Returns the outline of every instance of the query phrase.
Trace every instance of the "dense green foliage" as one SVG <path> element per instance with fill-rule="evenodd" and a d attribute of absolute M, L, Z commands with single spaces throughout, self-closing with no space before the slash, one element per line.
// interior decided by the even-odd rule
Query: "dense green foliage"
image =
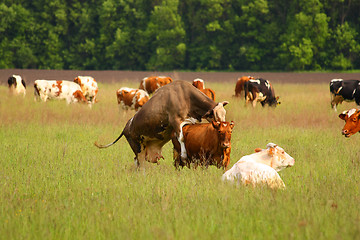
<path fill-rule="evenodd" d="M 360 1 L 342 0 L 184 0 L 99 0 L 83 1 L 5 0 L 0 5 L 0 68 L 80 69 L 107 70 L 111 69 L 124 70 L 170 70 L 174 69 L 203 70 L 334 70 L 356 69 L 360 67 L 360 14 Z"/>

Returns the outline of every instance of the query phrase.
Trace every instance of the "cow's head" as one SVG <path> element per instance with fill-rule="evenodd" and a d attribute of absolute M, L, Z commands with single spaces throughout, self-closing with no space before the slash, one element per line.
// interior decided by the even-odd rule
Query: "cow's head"
<path fill-rule="evenodd" d="M 280 147 L 276 144 L 272 143 L 268 143 L 266 147 L 266 152 L 269 157 L 265 164 L 266 164 L 273 168 L 277 171 L 279 171 L 285 168 L 293 166 L 295 162 L 295 160 Z"/>
<path fill-rule="evenodd" d="M 204 81 L 202 79 L 198 78 L 196 79 L 194 79 L 193 82 L 193 86 L 199 89 L 205 89 Z"/>
<path fill-rule="evenodd" d="M 14 76 L 10 76 L 8 79 L 8 84 L 9 88 L 12 87 L 16 88 L 17 84 L 16 78 Z"/>
<path fill-rule="evenodd" d="M 275 107 L 280 104 L 282 103 L 277 100 L 279 100 L 279 96 L 278 96 L 276 97 L 275 97 L 269 100 L 268 104 L 270 105 L 268 106 Z"/>
<path fill-rule="evenodd" d="M 88 103 L 88 102 L 84 95 L 83 95 L 82 91 L 78 90 L 73 93 L 74 99 L 75 99 L 79 102 L 84 103 Z"/>
<path fill-rule="evenodd" d="M 203 117 L 204 118 L 208 120 L 209 122 L 213 120 L 223 122 L 225 122 L 226 111 L 224 108 L 228 103 L 228 101 L 222 101 L 224 102 L 219 102 L 214 108 L 206 113 Z"/>
<path fill-rule="evenodd" d="M 81 78 L 80 77 L 76 77 L 74 80 L 74 82 L 80 85 L 81 86 L 82 85 Z"/>
<path fill-rule="evenodd" d="M 157 78 L 157 84 L 161 87 L 166 85 L 172 82 L 172 79 L 169 77 L 161 77 Z"/>
<path fill-rule="evenodd" d="M 221 147 L 225 149 L 231 147 L 231 138 L 232 130 L 234 126 L 234 122 L 232 120 L 229 124 L 229 122 L 226 122 L 212 121 L 212 125 L 218 132 L 218 136 L 220 144 Z"/>
<path fill-rule="evenodd" d="M 359 122 L 360 115 L 360 110 L 356 109 L 350 109 L 350 110 L 342 112 L 339 116 L 339 118 L 343 119 L 345 121 L 345 125 L 342 130 L 342 134 L 346 137 L 349 137 L 354 134 L 360 131 L 360 120 Z"/>

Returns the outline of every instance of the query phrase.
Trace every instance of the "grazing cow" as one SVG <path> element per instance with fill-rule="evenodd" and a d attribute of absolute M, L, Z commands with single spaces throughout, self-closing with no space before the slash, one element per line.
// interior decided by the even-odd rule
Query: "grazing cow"
<path fill-rule="evenodd" d="M 190 84 L 184 81 L 176 81 L 157 90 L 154 95 L 127 123 L 119 137 L 111 143 L 106 145 L 99 145 L 95 142 L 96 147 L 103 148 L 108 147 L 115 144 L 124 134 L 135 155 L 134 160 L 138 167 L 142 167 L 145 161 L 157 163 L 160 158 L 163 158 L 161 154 L 161 150 L 164 144 L 171 140 L 173 132 L 180 142 L 181 148 L 181 153 L 185 153 L 181 158 L 186 159 L 186 152 L 184 149 L 183 136 L 181 125 L 186 119 L 191 119 L 199 121 L 203 118 L 208 120 L 225 121 L 226 112 L 224 108 L 227 102 L 216 103 L 195 88 Z"/>
<path fill-rule="evenodd" d="M 218 167 L 227 168 L 230 162 L 231 142 L 231 134 L 234 126 L 234 122 L 218 122 L 212 121 L 212 123 L 196 124 L 185 125 L 183 128 L 183 132 L 185 147 L 187 155 L 185 162 L 180 158 L 181 149 L 177 138 L 173 136 L 172 140 L 174 147 L 174 164 L 176 168 L 186 165 L 189 169 L 191 163 L 195 163 L 197 165 L 214 165 Z"/>
<path fill-rule="evenodd" d="M 240 182 L 246 185 L 250 184 L 253 186 L 260 184 L 268 185 L 271 188 L 286 188 L 284 183 L 277 172 L 278 172 L 285 168 L 293 166 L 296 161 L 289 155 L 280 147 L 273 143 L 268 143 L 265 149 L 257 148 L 253 154 L 244 156 L 229 170 L 224 173 L 221 180 L 235 181 Z"/>
<path fill-rule="evenodd" d="M 342 112 L 338 117 L 345 121 L 345 125 L 342 130 L 342 134 L 346 137 L 349 137 L 354 134 L 358 132 L 360 132 L 360 110 L 355 108 Z"/>
<path fill-rule="evenodd" d="M 118 104 L 125 110 L 131 109 L 137 111 L 149 100 L 149 95 L 143 90 L 139 89 L 135 89 L 124 87 L 122 88 L 121 88 L 116 92 Z"/>
<path fill-rule="evenodd" d="M 98 85 L 94 78 L 89 76 L 77 76 L 74 80 L 75 83 L 79 84 L 83 93 L 85 97 L 89 102 L 93 104 L 97 102 L 96 95 L 97 97 L 98 89 Z"/>
<path fill-rule="evenodd" d="M 140 84 L 139 89 L 145 90 L 148 94 L 150 94 L 154 93 L 157 89 L 166 85 L 174 81 L 169 77 L 163 76 L 152 76 L 150 77 L 146 77 L 142 80 Z"/>
<path fill-rule="evenodd" d="M 205 85 L 203 80 L 199 78 L 193 80 L 193 86 L 200 90 L 202 92 L 211 99 L 215 101 L 215 93 L 212 89 L 208 88 L 205 88 Z"/>
<path fill-rule="evenodd" d="M 23 80 L 21 76 L 17 75 L 13 75 L 8 78 L 8 84 L 10 92 L 16 95 L 23 94 L 24 97 L 26 94 L 26 84 L 24 80 Z"/>
<path fill-rule="evenodd" d="M 75 83 L 70 81 L 60 80 L 59 81 L 53 80 L 36 80 L 34 83 L 34 94 L 36 100 L 41 100 L 45 102 L 51 99 L 65 99 L 68 104 L 77 102 L 88 103 L 87 99 L 84 96 L 79 85 Z"/>
<path fill-rule="evenodd" d="M 252 103 L 253 107 L 255 107 L 257 102 L 260 102 L 263 107 L 267 104 L 270 106 L 276 107 L 281 102 L 278 102 L 279 97 L 275 97 L 275 93 L 274 89 L 268 80 L 262 79 L 263 78 L 259 78 L 257 79 L 251 79 L 244 84 L 245 96 L 245 98 L 246 104 L 250 102 Z"/>
<path fill-rule="evenodd" d="M 347 102 L 355 101 L 357 105 L 360 105 L 360 81 L 358 80 L 350 80 L 336 79 L 332 79 L 330 82 L 331 105 L 331 106 L 336 112 L 337 110 L 337 106 L 340 102 L 340 104 L 344 101 L 349 101 Z"/>
<path fill-rule="evenodd" d="M 245 82 L 249 81 L 251 79 L 255 79 L 254 77 L 250 76 L 244 76 L 240 78 L 238 78 L 235 89 L 235 97 L 241 97 L 242 95 L 243 90 L 244 92 L 244 88 Z"/>

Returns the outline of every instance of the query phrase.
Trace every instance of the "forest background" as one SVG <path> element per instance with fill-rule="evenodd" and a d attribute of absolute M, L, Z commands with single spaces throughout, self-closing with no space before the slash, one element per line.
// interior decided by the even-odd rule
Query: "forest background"
<path fill-rule="evenodd" d="M 345 70 L 360 69 L 360 1 L 344 0 L 156 0 L 51 0 L 3 0 L 0 4 L 0 68 L 56 69 L 101 70 L 143 70 L 236 71 L 248 70 L 255 71 L 274 71 Z"/>

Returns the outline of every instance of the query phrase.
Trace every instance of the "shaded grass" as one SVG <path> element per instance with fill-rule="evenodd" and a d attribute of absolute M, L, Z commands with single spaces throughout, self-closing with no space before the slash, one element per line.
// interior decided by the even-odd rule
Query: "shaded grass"
<path fill-rule="evenodd" d="M 99 102 L 91 109 L 81 105 L 67 105 L 63 102 L 34 103 L 30 92 L 25 99 L 9 97 L 6 88 L 0 87 L 0 151 L 1 155 L 0 182 L 2 193 L 0 197 L 0 238 L 6 239 L 237 239 L 357 239 L 360 233 L 359 196 L 359 176 L 360 156 L 358 136 L 354 135 L 349 140 L 340 135 L 343 123 L 331 109 L 327 85 L 285 85 L 274 86 L 283 103 L 275 109 L 244 107 L 243 99 L 232 99 L 234 85 L 212 83 L 207 86 L 215 90 L 219 101 L 229 100 L 227 119 L 235 121 L 232 142 L 231 166 L 242 156 L 253 152 L 256 147 L 264 147 L 269 142 L 275 142 L 284 148 L 296 160 L 295 167 L 279 172 L 288 188 L 284 191 L 272 191 L 266 188 L 253 188 L 221 183 L 220 178 L 223 171 L 215 168 L 176 171 L 172 165 L 172 145 L 166 144 L 163 151 L 165 159 L 159 166 L 148 164 L 145 172 L 136 172 L 133 161 L 133 154 L 125 139 L 121 139 L 115 146 L 105 150 L 94 148 L 93 141 L 108 143 L 116 138 L 133 112 L 120 113 L 116 104 L 115 91 L 122 86 L 137 87 L 137 84 L 123 83 L 119 84 L 100 85 Z M 349 102 L 339 106 L 339 111 L 355 106 Z"/>

